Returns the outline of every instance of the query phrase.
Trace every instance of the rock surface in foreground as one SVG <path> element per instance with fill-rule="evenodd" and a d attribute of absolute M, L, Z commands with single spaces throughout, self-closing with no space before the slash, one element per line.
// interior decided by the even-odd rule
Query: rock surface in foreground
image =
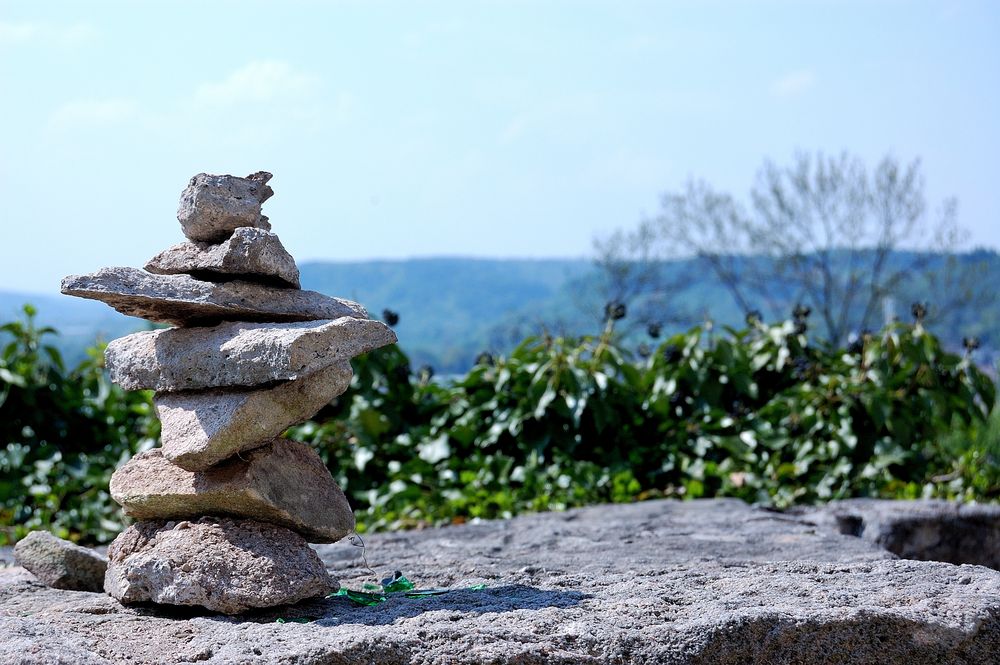
<path fill-rule="evenodd" d="M 278 436 L 288 428 L 309 418 L 349 387 L 353 374 L 350 363 L 340 362 L 300 380 L 285 382 L 269 388 L 239 391 L 220 389 L 216 390 L 158 393 L 153 398 L 161 425 L 161 442 L 163 455 L 188 471 L 199 471 L 241 452 L 251 450 Z"/>
<path fill-rule="evenodd" d="M 62 281 L 61 290 L 63 294 L 102 301 L 122 313 L 156 322 L 177 325 L 201 325 L 230 320 L 253 321 L 307 321 L 338 318 L 344 316 L 368 319 L 367 311 L 360 305 L 351 301 L 326 296 L 317 292 L 274 287 L 239 280 L 221 283 L 197 280 L 187 275 L 157 275 L 129 267 L 111 267 L 86 275 L 70 275 Z"/>
<path fill-rule="evenodd" d="M 25 568 L 47 585 L 53 588 L 82 591 L 101 591 L 107 563 L 105 559 L 93 551 L 57 537 L 45 531 L 33 531 L 17 543 L 14 549 L 14 554 L 17 564 Z"/>
<path fill-rule="evenodd" d="M 220 280 L 242 278 L 252 281 L 261 280 L 296 289 L 300 287 L 299 272 L 293 258 L 285 249 L 276 235 L 261 229 L 242 227 L 236 229 L 232 236 L 220 244 L 193 242 L 181 243 L 159 253 L 144 265 L 147 271 L 158 274 L 188 274 L 196 276 L 207 275 Z"/>
<path fill-rule="evenodd" d="M 194 522 L 139 521 L 120 534 L 108 548 L 109 563 L 104 586 L 108 594 L 126 604 L 152 602 L 168 605 L 199 606 L 212 611 L 234 614 L 255 608 L 276 606 L 324 596 L 337 588 L 317 555 L 299 535 L 284 528 L 250 520 L 215 519 L 206 517 Z"/>
<path fill-rule="evenodd" d="M 368 561 L 381 575 L 398 568 L 423 588 L 447 586 L 457 590 L 425 599 L 394 598 L 375 607 L 357 607 L 338 597 L 233 618 L 180 616 L 166 610 L 124 607 L 102 595 L 57 591 L 23 581 L 0 582 L 0 658 L 42 644 L 71 662 L 326 665 L 330 663 L 615 663 L 724 665 L 806 663 L 813 665 L 871 664 L 925 665 L 1000 663 L 1000 572 L 982 567 L 896 559 L 873 544 L 802 517 L 749 508 L 738 501 L 662 501 L 599 507 L 438 529 L 366 535 Z M 349 589 L 371 580 L 357 548 L 343 542 L 316 548 L 328 565 Z M 466 588 L 482 582 L 482 591 Z"/>
<path fill-rule="evenodd" d="M 290 323 L 256 323 L 230 322 L 211 327 L 181 328 L 139 332 L 114 340 L 107 347 L 105 356 L 110 379 L 127 390 L 149 389 L 159 391 L 175 391 L 237 386 L 253 387 L 302 378 L 338 362 L 349 361 L 352 357 L 395 342 L 396 336 L 383 322 L 342 316 L 338 319 Z"/>
<path fill-rule="evenodd" d="M 126 515 L 142 520 L 169 520 L 190 519 L 205 515 L 225 515 L 269 522 L 294 530 L 311 542 L 330 543 L 338 541 L 354 529 L 354 516 L 345 496 L 316 452 L 303 443 L 278 438 L 271 443 L 200 472 L 189 472 L 167 460 L 158 448 L 138 454 L 113 474 L 110 484 L 111 497 L 122 506 Z"/>

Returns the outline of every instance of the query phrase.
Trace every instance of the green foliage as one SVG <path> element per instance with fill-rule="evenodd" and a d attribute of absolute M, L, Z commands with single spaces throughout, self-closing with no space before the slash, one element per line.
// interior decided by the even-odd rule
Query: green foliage
<path fill-rule="evenodd" d="M 360 530 L 420 526 L 606 502 L 625 502 L 654 497 L 733 496 L 778 507 L 852 496 L 939 497 L 994 501 L 1000 494 L 1000 410 L 989 411 L 996 399 L 994 383 L 965 357 L 948 353 L 919 325 L 894 324 L 841 350 L 810 344 L 804 316 L 771 326 L 751 317 L 745 329 L 695 327 L 635 356 L 625 350 L 612 321 L 598 338 L 528 338 L 506 357 L 482 356 L 470 372 L 454 380 L 435 381 L 427 370 L 413 371 L 408 357 L 395 345 L 354 360 L 355 378 L 350 390 L 289 436 L 314 444 L 357 509 Z M 58 353 L 43 341 L 54 331 L 35 326 L 33 309 L 25 308 L 26 319 L 1 327 L 0 369 L 0 539 L 10 542 L 32 528 L 47 528 L 75 540 L 106 541 L 121 528 L 120 512 L 106 491 L 111 471 L 135 452 L 154 445 L 158 432 L 148 392 L 126 393 L 108 383 L 96 348 L 78 368 L 66 370 Z"/>
<path fill-rule="evenodd" d="M 514 515 L 519 512 L 663 496 L 687 497 L 728 496 L 779 506 L 854 496 L 994 498 L 1000 490 L 1000 458 L 995 447 L 977 444 L 996 394 L 992 382 L 966 358 L 943 352 L 938 341 L 919 325 L 893 324 L 876 335 L 867 334 L 849 350 L 810 346 L 802 319 L 768 327 L 754 318 L 746 330 L 696 328 L 670 338 L 646 359 L 635 360 L 615 344 L 612 324 L 598 339 L 528 338 L 506 358 L 482 359 L 465 377 L 445 384 L 414 377 L 398 348 L 385 349 L 355 361 L 358 376 L 351 390 L 316 421 L 293 429 L 292 436 L 316 445 L 352 499 L 364 528 L 385 528 Z"/>
<path fill-rule="evenodd" d="M 44 339 L 56 332 L 51 328 L 35 326 L 35 308 L 24 306 L 24 319 L 0 326 L 0 474 L 0 544 L 13 542 L 32 529 L 44 528 L 72 540 L 107 541 L 122 528 L 121 513 L 108 494 L 108 481 L 115 467 L 141 449 L 153 446 L 158 436 L 158 422 L 154 417 L 148 393 L 127 393 L 109 383 L 102 369 L 103 348 L 92 349 L 87 360 L 68 372 L 58 351 Z"/>

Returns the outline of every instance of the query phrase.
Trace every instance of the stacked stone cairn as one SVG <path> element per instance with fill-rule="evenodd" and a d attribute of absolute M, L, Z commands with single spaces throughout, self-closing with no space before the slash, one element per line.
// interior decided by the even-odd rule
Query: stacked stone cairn
<path fill-rule="evenodd" d="M 230 614 L 326 595 L 338 588 L 309 544 L 336 542 L 354 530 L 354 517 L 347 500 L 316 452 L 304 444 L 278 437 L 288 428 L 309 418 L 347 389 L 352 379 L 351 358 L 396 341 L 394 333 L 357 303 L 300 289 L 298 269 L 261 212 L 261 204 L 272 195 L 267 172 L 245 177 L 196 175 L 182 194 L 177 217 L 188 240 L 152 258 L 144 268 L 104 268 L 93 274 L 67 277 L 61 285 L 65 294 L 103 301 L 121 312 L 174 327 L 136 333 L 109 343 L 105 361 L 112 380 L 127 390 L 153 389 L 163 446 L 139 453 L 113 474 L 110 494 L 136 520 L 109 547 L 105 591 L 124 603 L 148 602 L 197 606 Z"/>

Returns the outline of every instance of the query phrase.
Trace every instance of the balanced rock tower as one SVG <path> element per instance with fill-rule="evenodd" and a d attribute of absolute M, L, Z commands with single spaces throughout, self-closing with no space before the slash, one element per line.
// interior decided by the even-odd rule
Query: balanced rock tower
<path fill-rule="evenodd" d="M 315 451 L 303 444 L 278 437 L 289 427 L 307 419 L 348 388 L 352 378 L 350 358 L 397 341 L 394 333 L 357 303 L 300 289 L 298 269 L 261 212 L 261 204 L 272 195 L 269 173 L 259 172 L 245 178 L 197 174 L 182 194 L 177 218 L 188 241 L 162 251 L 141 269 L 108 267 L 90 275 L 65 277 L 61 290 L 66 294 L 103 301 L 123 313 L 174 326 L 125 336 L 107 345 L 106 364 L 112 380 L 126 389 L 153 389 L 163 446 L 138 454 L 112 475 L 111 495 L 136 522 L 116 538 L 109 548 L 105 590 L 123 603 L 150 602 L 175 605 L 194 605 L 228 614 L 288 603 L 333 592 L 338 587 L 308 543 L 335 543 L 354 529 L 354 518 L 348 501 Z"/>

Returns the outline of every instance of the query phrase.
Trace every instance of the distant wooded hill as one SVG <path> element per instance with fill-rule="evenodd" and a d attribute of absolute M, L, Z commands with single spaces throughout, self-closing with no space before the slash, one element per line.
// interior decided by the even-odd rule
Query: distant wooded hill
<path fill-rule="evenodd" d="M 522 260 L 463 258 L 430 258 L 424 259 L 347 262 L 314 262 L 301 264 L 302 287 L 363 302 L 374 318 L 381 318 L 383 309 L 391 309 L 401 317 L 395 327 L 402 346 L 416 363 L 431 365 L 439 374 L 465 371 L 482 351 L 505 352 L 524 335 L 547 329 L 553 333 L 586 334 L 600 331 L 604 295 L 600 274 L 591 261 L 556 259 Z M 16 317 L 26 301 L 38 307 L 40 323 L 56 327 L 61 333 L 60 345 L 71 362 L 82 358 L 84 348 L 98 339 L 108 340 L 149 326 L 148 322 L 120 315 L 103 304 L 57 295 L 0 292 L 0 322 Z M 688 285 L 670 300 L 670 310 L 663 315 L 664 334 L 711 316 L 718 324 L 741 325 L 744 316 L 718 282 L 694 261 L 675 261 L 661 267 Z M 957 346 L 964 335 L 979 335 L 985 348 L 979 359 L 992 358 L 1000 337 L 1000 304 L 994 303 L 977 311 L 959 310 L 932 328 L 950 345 Z M 1000 282 L 1000 256 L 993 252 L 978 252 L 961 256 L 962 261 L 987 261 L 989 268 L 980 288 L 995 289 Z M 911 292 L 905 292 L 888 308 L 903 319 L 909 316 L 910 300 L 933 301 L 934 296 L 925 285 L 914 285 Z M 648 322 L 632 315 L 621 322 L 639 344 Z M 760 307 L 768 318 L 775 315 Z M 645 313 L 650 320 L 657 314 Z"/>

